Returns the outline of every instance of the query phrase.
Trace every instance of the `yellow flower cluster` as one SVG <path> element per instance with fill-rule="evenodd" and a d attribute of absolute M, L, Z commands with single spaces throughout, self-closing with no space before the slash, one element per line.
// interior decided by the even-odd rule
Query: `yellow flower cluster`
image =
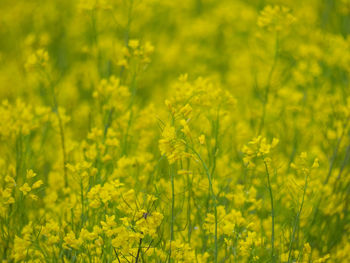
<path fill-rule="evenodd" d="M 349 26 L 350 0 L 250 0 L 195 0 L 173 1 L 151 0 L 35 0 L 0 0 L 0 263 L 30 262 L 99 263 L 316 263 L 350 263 L 350 31 Z"/>
<path fill-rule="evenodd" d="M 259 27 L 266 28 L 270 31 L 277 32 L 284 30 L 286 30 L 294 21 L 295 23 L 295 17 L 291 14 L 290 9 L 286 7 L 277 6 L 271 6 L 269 5 L 264 8 L 261 12 L 257 22 Z"/>

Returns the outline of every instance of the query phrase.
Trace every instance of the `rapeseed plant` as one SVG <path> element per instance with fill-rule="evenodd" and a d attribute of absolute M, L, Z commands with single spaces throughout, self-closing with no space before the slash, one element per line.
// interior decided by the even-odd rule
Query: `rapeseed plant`
<path fill-rule="evenodd" d="M 181 2 L 152 0 L 85 0 L 19 1 L 2 0 L 0 6 L 0 262 L 109 262 L 113 263 L 170 262 L 194 263 L 253 262 L 293 263 L 349 262 L 350 237 L 350 36 L 350 0 L 241 1 L 187 0 Z"/>

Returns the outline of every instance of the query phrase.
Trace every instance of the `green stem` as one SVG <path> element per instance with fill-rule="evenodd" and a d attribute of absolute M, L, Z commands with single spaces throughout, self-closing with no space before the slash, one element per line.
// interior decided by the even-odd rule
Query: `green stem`
<path fill-rule="evenodd" d="M 191 213 L 192 208 L 191 205 L 191 200 L 192 186 L 192 182 L 190 180 L 190 176 L 191 175 L 187 174 L 187 184 L 189 188 L 188 190 L 188 194 L 187 199 L 188 197 L 187 203 L 188 201 L 187 211 L 188 229 L 188 243 L 190 243 L 191 239 L 192 228 Z M 189 168 L 189 164 L 188 167 L 186 168 Z"/>
<path fill-rule="evenodd" d="M 135 263 L 138 263 L 140 254 L 142 247 L 141 248 L 142 242 L 142 238 L 140 238 L 139 245 L 136 258 L 135 261 Z"/>
<path fill-rule="evenodd" d="M 59 113 L 58 108 L 56 112 L 56 113 L 59 124 L 59 129 L 61 140 L 62 155 L 63 161 L 64 179 L 65 187 L 68 187 L 68 183 L 67 166 L 66 168 L 67 160 L 65 144 L 65 140 L 63 124 L 61 117 Z"/>
<path fill-rule="evenodd" d="M 308 179 L 309 173 L 306 173 L 305 180 L 305 184 L 302 199 L 301 205 L 299 210 L 296 216 L 296 219 L 294 224 L 293 229 L 291 240 L 289 245 L 289 249 L 288 262 L 289 263 L 291 259 L 292 247 L 295 240 L 295 236 L 296 230 L 299 224 L 300 218 L 301 213 L 303 208 L 305 197 L 307 187 L 308 183 Z"/>
<path fill-rule="evenodd" d="M 171 165 L 170 168 L 171 183 L 172 191 L 171 212 L 171 217 L 170 234 L 170 239 L 169 256 L 169 262 L 171 262 L 171 254 L 172 242 L 174 239 L 174 218 L 175 198 L 175 190 L 173 165 Z"/>
<path fill-rule="evenodd" d="M 271 236 L 271 258 L 273 263 L 274 261 L 274 247 L 275 231 L 274 227 L 275 223 L 275 216 L 274 205 L 273 194 L 271 185 L 270 180 L 270 176 L 267 164 L 265 160 L 264 158 L 264 161 L 267 178 L 268 186 L 270 198 L 271 206 L 271 229 L 272 227 Z"/>
<path fill-rule="evenodd" d="M 46 77 L 49 83 L 49 85 L 51 89 L 53 104 L 52 109 L 53 107 L 53 111 L 56 115 L 58 122 L 60 138 L 60 142 L 61 142 L 63 164 L 64 178 L 65 187 L 68 187 L 68 179 L 66 163 L 67 165 L 67 159 L 65 143 L 65 137 L 63 123 L 59 110 L 55 89 L 56 84 L 54 84 L 49 74 L 44 70 L 43 69 L 43 73 Z"/>
<path fill-rule="evenodd" d="M 217 263 L 218 255 L 218 233 L 217 228 L 218 224 L 217 207 L 217 199 L 213 189 L 213 186 L 211 176 L 209 170 L 207 166 L 201 157 L 200 154 L 191 147 L 187 145 L 194 153 L 198 158 L 202 164 L 203 167 L 207 176 L 209 184 L 209 189 L 211 194 L 212 202 L 213 200 L 214 211 L 215 227 L 214 242 L 215 246 L 214 255 L 214 263 Z"/>
<path fill-rule="evenodd" d="M 81 190 L 81 204 L 82 208 L 81 219 L 81 227 L 85 226 L 84 225 L 85 218 L 84 217 L 84 194 L 83 190 L 84 192 L 83 185 L 83 180 L 81 177 L 81 186 L 80 184 Z"/>
<path fill-rule="evenodd" d="M 263 128 L 265 123 L 266 111 L 266 109 L 268 101 L 268 96 L 270 91 L 272 76 L 275 70 L 277 63 L 279 55 L 279 37 L 277 32 L 276 34 L 275 49 L 274 60 L 268 75 L 268 77 L 265 91 L 263 105 L 263 111 L 260 123 L 259 131 L 258 134 L 261 134 Z"/>

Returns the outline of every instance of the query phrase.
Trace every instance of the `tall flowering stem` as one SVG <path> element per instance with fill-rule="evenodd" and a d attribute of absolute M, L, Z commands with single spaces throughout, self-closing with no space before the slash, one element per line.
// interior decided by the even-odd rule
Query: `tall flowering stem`
<path fill-rule="evenodd" d="M 271 258 L 274 263 L 274 250 L 275 232 L 275 226 L 274 228 L 275 222 L 275 218 L 274 203 L 273 194 L 271 185 L 270 180 L 270 173 L 269 173 L 267 160 L 263 159 L 264 163 L 266 172 L 267 179 L 269 192 L 271 205 Z"/>
<path fill-rule="evenodd" d="M 172 192 L 171 207 L 171 214 L 170 233 L 170 238 L 169 257 L 169 262 L 171 262 L 172 242 L 173 240 L 174 242 L 174 228 L 175 216 L 174 212 L 175 206 L 175 193 L 174 174 L 174 170 L 173 165 L 170 165 L 169 171 L 170 169 L 171 185 Z"/>
<path fill-rule="evenodd" d="M 187 145 L 189 149 L 191 149 L 196 156 L 197 156 L 201 163 L 207 176 L 208 181 L 209 185 L 209 189 L 211 196 L 212 202 L 213 200 L 214 212 L 215 227 L 214 238 L 214 247 L 215 245 L 214 254 L 214 262 L 216 263 L 218 259 L 218 224 L 217 205 L 217 198 L 214 192 L 213 188 L 212 179 L 212 175 L 211 175 L 207 166 L 200 155 L 196 150 L 191 147 Z"/>
<path fill-rule="evenodd" d="M 272 77 L 276 67 L 278 61 L 279 55 L 279 36 L 278 32 L 276 32 L 275 43 L 274 59 L 272 65 L 268 74 L 268 77 L 264 95 L 263 106 L 263 111 L 260 123 L 259 130 L 258 134 L 261 134 L 263 128 L 265 123 L 266 114 L 266 110 L 268 102 L 268 97 L 270 92 Z"/>

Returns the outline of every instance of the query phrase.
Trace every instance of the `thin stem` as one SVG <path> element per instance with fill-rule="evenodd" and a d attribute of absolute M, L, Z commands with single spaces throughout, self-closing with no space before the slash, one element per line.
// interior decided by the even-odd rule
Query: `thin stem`
<path fill-rule="evenodd" d="M 67 164 L 67 159 L 65 143 L 65 137 L 63 123 L 61 116 L 59 111 L 58 104 L 55 92 L 55 85 L 52 80 L 49 74 L 44 69 L 42 73 L 46 76 L 46 77 L 49 83 L 50 88 L 51 88 L 53 103 L 53 111 L 55 112 L 58 122 L 60 137 L 62 152 L 63 166 L 65 187 L 68 187 L 68 176 L 66 164 Z"/>
<path fill-rule="evenodd" d="M 131 23 L 132 23 L 133 4 L 134 3 L 133 0 L 130 0 L 130 2 L 128 10 L 128 15 L 127 24 L 125 32 L 124 41 L 125 41 L 125 45 L 128 46 L 129 36 Z"/>
<path fill-rule="evenodd" d="M 107 119 L 107 121 L 104 127 L 104 141 L 107 135 L 108 130 L 112 123 L 112 117 L 115 109 L 113 106 L 110 110 L 109 108 Z"/>
<path fill-rule="evenodd" d="M 113 248 L 116 256 L 119 263 L 121 263 L 121 262 L 117 253 L 116 249 L 114 248 Z"/>
<path fill-rule="evenodd" d="M 289 247 L 288 263 L 289 263 L 291 259 L 292 247 L 295 240 L 295 235 L 298 224 L 299 226 L 300 216 L 303 208 L 305 197 L 306 191 L 308 183 L 308 179 L 309 173 L 306 173 L 305 180 L 305 184 L 302 199 L 301 205 L 299 210 L 296 216 L 296 219 L 294 224 L 293 229 L 292 235 Z"/>
<path fill-rule="evenodd" d="M 174 217 L 175 199 L 175 190 L 173 165 L 171 165 L 170 168 L 171 183 L 172 193 L 171 210 L 171 217 L 170 234 L 170 239 L 169 256 L 169 262 L 171 262 L 171 254 L 172 242 L 174 239 Z"/>
<path fill-rule="evenodd" d="M 346 153 L 341 165 L 341 167 L 338 174 L 335 184 L 334 188 L 336 189 L 337 183 L 339 186 L 340 182 L 341 176 L 349 160 L 350 156 L 350 144 L 349 144 L 346 149 Z"/>
<path fill-rule="evenodd" d="M 336 160 L 340 146 L 344 136 L 344 129 L 341 135 L 338 139 L 332 156 L 331 158 L 330 165 L 327 176 L 324 182 L 324 185 L 328 183 L 329 180 L 333 170 L 335 160 Z"/>
<path fill-rule="evenodd" d="M 187 175 L 187 184 L 189 189 L 188 190 L 187 202 L 188 202 L 187 208 L 187 212 L 188 228 L 188 243 L 190 243 L 191 239 L 192 228 L 191 213 L 192 208 L 191 205 L 191 199 L 192 187 L 192 183 L 190 179 L 190 175 L 188 173 Z M 188 162 L 187 169 L 189 169 L 189 160 Z"/>
<path fill-rule="evenodd" d="M 187 145 L 194 153 L 198 158 L 202 164 L 203 167 L 207 176 L 209 184 L 209 188 L 211 195 L 212 200 L 213 202 L 214 210 L 215 228 L 214 241 L 215 245 L 214 256 L 214 263 L 217 263 L 218 253 L 218 237 L 217 239 L 218 233 L 217 228 L 218 224 L 217 209 L 217 199 L 213 189 L 212 181 L 211 176 L 209 170 L 207 166 L 201 157 L 200 154 L 191 147 L 188 145 Z"/>
<path fill-rule="evenodd" d="M 334 163 L 337 157 L 339 148 L 343 139 L 345 131 L 348 123 L 350 119 L 349 117 L 343 128 L 344 128 L 342 133 L 338 139 L 331 158 L 330 163 L 330 164 L 327 176 L 324 182 L 322 183 L 325 185 L 327 184 L 332 174 Z M 309 231 L 310 233 L 311 227 L 315 221 L 318 215 L 320 205 L 323 200 L 323 196 L 321 196 L 318 200 L 318 201 L 315 207 L 314 208 L 313 218 L 312 218 Z"/>
<path fill-rule="evenodd" d="M 83 180 L 81 177 L 81 204 L 82 208 L 81 219 L 81 225 L 83 228 L 84 224 L 84 220 L 85 222 L 84 215 L 84 193 L 83 184 Z"/>
<path fill-rule="evenodd" d="M 142 238 L 140 238 L 139 247 L 138 248 L 137 255 L 135 261 L 135 263 L 138 263 L 139 258 L 141 250 L 142 246 L 141 248 L 142 242 Z"/>
<path fill-rule="evenodd" d="M 277 32 L 276 34 L 275 49 L 274 60 L 268 75 L 268 77 L 265 91 L 263 105 L 263 111 L 260 123 L 259 131 L 258 134 L 261 134 L 263 128 L 265 123 L 266 111 L 266 109 L 268 101 L 268 96 L 270 91 L 272 76 L 275 70 L 279 56 L 279 37 Z"/>
<path fill-rule="evenodd" d="M 274 205 L 273 194 L 271 185 L 270 180 L 270 176 L 267 163 L 266 162 L 264 158 L 264 160 L 265 167 L 267 178 L 268 186 L 270 198 L 271 206 L 271 225 L 272 229 L 271 236 L 271 258 L 273 263 L 274 261 L 274 245 L 275 233 L 274 228 L 275 216 Z"/>

